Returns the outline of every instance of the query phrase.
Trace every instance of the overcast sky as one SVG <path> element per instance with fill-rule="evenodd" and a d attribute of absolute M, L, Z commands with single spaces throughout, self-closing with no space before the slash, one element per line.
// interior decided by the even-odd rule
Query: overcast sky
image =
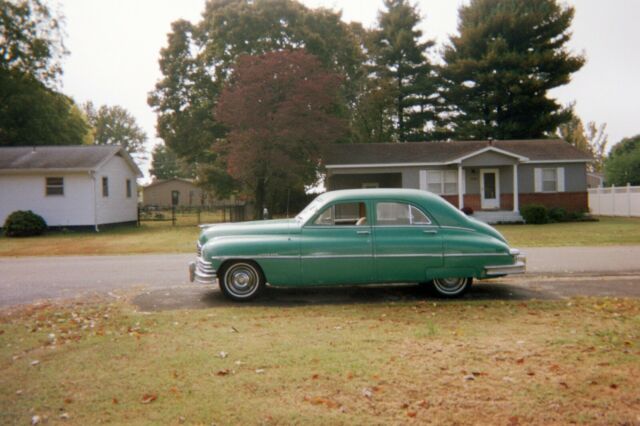
<path fill-rule="evenodd" d="M 155 115 L 146 102 L 147 95 L 161 75 L 158 68 L 159 51 L 166 43 L 166 36 L 173 21 L 182 19 L 199 22 L 205 0 L 60 0 L 57 6 L 66 18 L 66 45 L 71 54 L 64 60 L 63 92 L 71 96 L 79 103 L 91 100 L 97 105 L 121 105 L 131 112 L 149 136 L 149 149 L 158 142 L 155 132 Z M 623 138 L 640 133 L 639 109 L 637 105 L 640 94 L 640 55 L 638 51 L 639 34 L 636 29 L 640 18 L 640 0 L 574 0 L 566 3 L 574 5 L 576 10 L 570 47 L 574 52 L 586 54 L 587 63 L 573 78 L 571 84 L 555 90 L 550 94 L 564 104 L 576 101 L 576 111 L 584 122 L 607 123 L 610 145 Z M 465 0 L 420 0 L 416 2 L 423 17 L 422 29 L 426 36 L 436 40 L 439 48 L 457 28 L 457 9 Z M 302 0 L 304 4 L 313 7 L 323 6 L 342 11 L 344 21 L 360 21 L 367 27 L 374 26 L 378 11 L 382 6 L 382 0 Z"/>

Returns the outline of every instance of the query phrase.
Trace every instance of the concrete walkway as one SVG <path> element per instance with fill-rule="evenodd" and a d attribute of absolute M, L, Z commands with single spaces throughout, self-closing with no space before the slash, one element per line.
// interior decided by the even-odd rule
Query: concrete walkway
<path fill-rule="evenodd" d="M 640 272 L 640 246 L 605 246 L 601 247 L 556 247 L 526 248 L 520 249 L 527 257 L 527 272 L 532 273 L 583 273 Z"/>

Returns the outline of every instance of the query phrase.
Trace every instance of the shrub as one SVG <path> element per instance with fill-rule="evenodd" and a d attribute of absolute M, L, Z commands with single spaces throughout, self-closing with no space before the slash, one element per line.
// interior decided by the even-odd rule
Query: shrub
<path fill-rule="evenodd" d="M 4 234 L 9 237 L 23 237 L 39 235 L 43 234 L 47 230 L 47 225 L 44 219 L 40 216 L 29 210 L 27 211 L 15 211 L 8 216 L 4 224 Z"/>
<path fill-rule="evenodd" d="M 548 211 L 548 217 L 551 222 L 562 222 L 570 220 L 570 218 L 566 210 L 562 208 L 558 207 L 553 207 L 555 208 L 550 208 Z"/>
<path fill-rule="evenodd" d="M 468 216 L 472 215 L 474 212 L 474 211 L 471 207 L 465 206 L 460 210 Z"/>
<path fill-rule="evenodd" d="M 526 205 L 521 208 L 521 214 L 526 224 L 544 224 L 549 222 L 549 219 L 546 207 L 541 205 L 533 204 L 529 204 L 531 205 Z"/>

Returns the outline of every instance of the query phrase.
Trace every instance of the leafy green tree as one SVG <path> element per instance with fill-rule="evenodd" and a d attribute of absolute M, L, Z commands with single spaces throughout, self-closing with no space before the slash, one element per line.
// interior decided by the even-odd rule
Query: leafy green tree
<path fill-rule="evenodd" d="M 561 124 L 558 128 L 558 136 L 584 152 L 593 156 L 594 161 L 588 166 L 590 171 L 594 171 L 599 172 L 603 171 L 604 162 L 606 155 L 606 149 L 608 142 L 608 136 L 605 132 L 606 128 L 606 122 L 598 126 L 595 122 L 589 122 L 585 128 L 580 118 L 574 115 L 569 122 Z"/>
<path fill-rule="evenodd" d="M 54 15 L 43 1 L 37 0 L 5 1 L 0 0 L 0 145 L 6 146 L 29 145 L 63 145 L 83 143 L 89 128 L 73 100 L 58 92 L 54 88 L 62 71 L 60 61 L 66 52 L 62 40 L 62 32 L 61 17 Z"/>
<path fill-rule="evenodd" d="M 371 51 L 372 59 L 375 64 L 373 68 L 374 80 L 389 80 L 389 86 L 393 88 L 392 92 L 394 111 L 392 118 L 396 126 L 395 139 L 404 142 L 410 140 L 425 140 L 427 123 L 435 118 L 433 102 L 436 89 L 432 68 L 426 56 L 427 50 L 433 46 L 433 41 L 421 42 L 422 33 L 417 27 L 420 23 L 420 17 L 416 7 L 407 0 L 384 0 L 386 10 L 379 13 L 378 20 L 379 29 L 374 30 Z M 377 86 L 386 86 L 383 82 Z"/>
<path fill-rule="evenodd" d="M 177 177 L 180 178 L 188 178 L 192 179 L 196 177 L 195 166 L 190 166 L 182 160 L 169 148 L 162 144 L 157 144 L 152 151 L 152 159 L 150 173 L 153 176 L 157 179 L 161 179 L 163 180 Z"/>
<path fill-rule="evenodd" d="M 459 139 L 502 139 L 541 138 L 553 133 L 559 125 L 571 120 L 571 110 L 562 108 L 556 101 L 548 96 L 548 91 L 569 82 L 572 74 L 579 70 L 585 62 L 584 57 L 571 54 L 566 45 L 571 36 L 570 27 L 574 14 L 574 8 L 559 5 L 556 0 L 474 0 L 459 9 L 458 35 L 451 37 L 449 45 L 445 47 L 443 58 L 445 63 L 441 70 L 443 81 L 443 98 L 447 107 L 441 115 L 440 127 L 448 129 L 451 137 Z"/>
<path fill-rule="evenodd" d="M 133 116 L 124 108 L 120 106 L 109 106 L 103 105 L 96 109 L 92 102 L 88 102 L 83 105 L 84 113 L 87 115 L 88 122 L 93 129 L 94 137 L 93 143 L 99 145 L 121 145 L 129 154 L 139 156 L 144 155 L 145 149 L 144 143 L 146 142 L 147 138 L 146 134 L 138 124 Z"/>
<path fill-rule="evenodd" d="M 223 195 L 234 189 L 223 162 L 219 160 L 214 146 L 224 139 L 227 130 L 215 118 L 212 113 L 216 107 L 224 84 L 240 55 L 259 55 L 267 52 L 303 48 L 318 58 L 323 66 L 344 76 L 343 102 L 335 106 L 337 112 L 347 117 L 354 105 L 362 73 L 362 52 L 357 40 L 347 24 L 342 22 L 339 14 L 323 9 L 312 10 L 293 0 L 213 0 L 208 2 L 201 21 L 195 24 L 184 20 L 173 23 L 167 46 L 160 53 L 160 66 L 163 76 L 149 96 L 148 103 L 157 112 L 157 131 L 168 147 L 182 158 L 198 163 L 205 179 L 214 184 L 217 193 Z"/>
<path fill-rule="evenodd" d="M 340 88 L 341 80 L 337 73 L 325 70 L 320 60 L 302 50 L 291 51 L 285 50 L 256 56 L 243 56 L 238 59 L 236 67 L 222 93 L 214 114 L 229 130 L 226 140 L 217 146 L 218 153 L 224 160 L 230 175 L 242 184 L 256 202 L 258 218 L 262 218 L 262 209 L 265 205 L 273 212 L 274 200 L 270 195 L 280 193 L 283 188 L 301 189 L 316 182 L 324 146 L 342 139 L 346 131 L 346 120 L 342 118 L 336 108 L 341 99 Z"/>
<path fill-rule="evenodd" d="M 45 84 L 52 85 L 62 73 L 60 62 L 61 58 L 67 53 L 62 40 L 62 18 L 53 14 L 43 0 L 20 0 L 14 1 L 0 0 L 0 71 L 15 70 L 28 74 Z"/>
<path fill-rule="evenodd" d="M 604 164 L 605 176 L 605 180 L 608 185 L 613 185 L 622 186 L 628 183 L 632 185 L 640 185 L 640 134 L 629 138 L 625 138 L 613 146 Z"/>
<path fill-rule="evenodd" d="M 80 111 L 71 98 L 48 88 L 30 74 L 21 72 L 17 70 L 0 70 L 0 146 L 49 145 L 71 145 L 84 143 L 89 127 Z"/>

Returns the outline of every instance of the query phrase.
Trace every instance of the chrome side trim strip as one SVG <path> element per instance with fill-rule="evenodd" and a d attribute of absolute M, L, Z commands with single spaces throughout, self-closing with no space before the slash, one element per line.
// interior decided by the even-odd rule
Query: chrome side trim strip
<path fill-rule="evenodd" d="M 470 257 L 481 256 L 508 256 L 508 254 L 506 253 L 447 253 L 443 255 L 446 257 L 465 257 L 472 256 Z"/>
<path fill-rule="evenodd" d="M 222 261 L 229 259 L 258 259 L 262 260 L 269 259 L 319 259 L 342 258 L 367 258 L 371 257 L 378 258 L 390 258 L 413 257 L 466 257 L 489 256 L 507 256 L 510 254 L 504 253 L 447 253 L 443 254 L 419 253 L 405 253 L 403 254 L 326 254 L 315 254 L 302 256 L 296 255 L 257 255 L 253 256 L 247 255 L 223 256 L 213 256 L 211 259 Z"/>
<path fill-rule="evenodd" d="M 374 257 L 379 258 L 391 258 L 412 257 L 433 257 L 440 258 L 444 256 L 441 254 L 432 254 L 426 253 L 416 254 L 412 254 L 406 253 L 408 254 L 378 254 L 374 255 Z"/>

